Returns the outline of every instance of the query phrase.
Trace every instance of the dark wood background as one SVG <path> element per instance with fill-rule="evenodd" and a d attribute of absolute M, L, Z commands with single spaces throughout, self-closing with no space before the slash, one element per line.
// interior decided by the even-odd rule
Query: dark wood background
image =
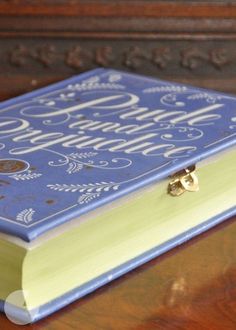
<path fill-rule="evenodd" d="M 0 0 L 0 100 L 6 99 L 98 66 L 111 67 L 224 91 L 236 93 L 236 1 L 189 1 L 119 0 L 115 1 L 41 0 Z M 29 327 L 30 329 L 65 330 L 73 329 L 94 330 L 189 329 L 204 329 L 209 330 L 236 329 L 236 219 L 231 219 L 213 230 L 172 251 L 114 282 L 46 319 Z M 0 319 L 0 329 L 19 329 L 1 314 Z"/>
<path fill-rule="evenodd" d="M 0 0 L 0 97 L 4 99 L 64 78 L 98 66 L 111 67 L 189 83 L 197 85 L 236 93 L 236 1 L 156 1 L 152 0 L 126 1 L 119 0 L 113 1 L 43 0 L 39 1 L 31 0 Z"/>

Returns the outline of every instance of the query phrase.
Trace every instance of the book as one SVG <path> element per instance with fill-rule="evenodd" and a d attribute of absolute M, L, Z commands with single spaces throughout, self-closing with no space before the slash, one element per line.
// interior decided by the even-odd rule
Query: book
<path fill-rule="evenodd" d="M 14 322 L 28 323 L 37 321 L 144 263 L 236 214 L 236 96 L 109 69 L 96 69 L 63 81 L 0 103 L 0 308 Z"/>

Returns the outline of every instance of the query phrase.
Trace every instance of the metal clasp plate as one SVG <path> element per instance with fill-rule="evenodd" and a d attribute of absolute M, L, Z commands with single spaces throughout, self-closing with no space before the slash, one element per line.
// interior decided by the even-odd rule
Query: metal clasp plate
<path fill-rule="evenodd" d="M 199 186 L 198 179 L 195 172 L 195 167 L 194 165 L 187 168 L 176 173 L 172 176 L 171 175 L 171 180 L 168 186 L 168 193 L 173 196 L 177 196 L 182 195 L 185 191 L 194 192 L 195 192 L 199 190 Z"/>

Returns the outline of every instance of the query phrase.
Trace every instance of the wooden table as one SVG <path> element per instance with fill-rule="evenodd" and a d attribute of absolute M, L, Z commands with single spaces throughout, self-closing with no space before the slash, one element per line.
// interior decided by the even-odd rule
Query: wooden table
<path fill-rule="evenodd" d="M 224 223 L 161 256 L 90 295 L 78 301 L 49 317 L 33 325 L 29 325 L 27 329 L 42 330 L 68 330 L 72 329 L 85 330 L 124 330 L 179 329 L 236 330 L 236 218 L 225 221 Z M 7 330 L 20 329 L 21 327 L 13 324 L 1 314 L 0 319 L 0 330 Z"/>

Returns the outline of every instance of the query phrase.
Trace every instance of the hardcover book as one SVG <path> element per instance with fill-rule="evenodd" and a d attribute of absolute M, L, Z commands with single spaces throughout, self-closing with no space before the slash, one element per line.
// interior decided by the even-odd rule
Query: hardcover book
<path fill-rule="evenodd" d="M 0 308 L 14 320 L 37 321 L 151 259 L 228 218 L 236 213 L 236 97 L 221 93 L 108 69 L 96 69 L 50 86 L 1 103 L 0 110 Z M 19 292 L 25 304 L 19 303 Z"/>

